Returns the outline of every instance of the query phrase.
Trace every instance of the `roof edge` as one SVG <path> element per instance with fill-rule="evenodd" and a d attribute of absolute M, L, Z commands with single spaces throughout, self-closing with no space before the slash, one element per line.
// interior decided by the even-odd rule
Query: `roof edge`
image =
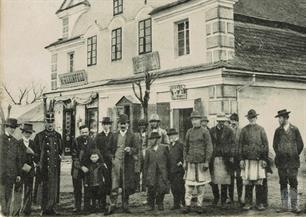
<path fill-rule="evenodd" d="M 55 14 L 61 13 L 62 12 L 66 10 L 68 10 L 74 7 L 84 4 L 86 6 L 90 6 L 90 3 L 86 0 L 84 1 L 83 1 L 68 7 L 63 9 L 61 9 L 64 3 L 61 5 L 60 9 L 57 10 Z"/>
<path fill-rule="evenodd" d="M 47 49 L 54 46 L 66 43 L 72 41 L 76 40 L 81 38 L 82 35 L 78 35 L 80 36 L 76 36 L 72 38 L 65 39 L 61 38 L 54 42 L 50 44 L 43 48 Z"/>

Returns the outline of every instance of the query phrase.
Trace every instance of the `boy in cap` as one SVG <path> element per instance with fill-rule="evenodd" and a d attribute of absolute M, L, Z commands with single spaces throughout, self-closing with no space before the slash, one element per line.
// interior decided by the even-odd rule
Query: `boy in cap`
<path fill-rule="evenodd" d="M 290 195 L 291 205 L 291 211 L 295 213 L 300 213 L 301 211 L 298 205 L 298 179 L 297 181 L 298 170 L 300 166 L 300 158 L 299 156 L 302 152 L 304 145 L 301 135 L 298 128 L 289 122 L 289 117 L 290 111 L 284 109 L 279 111 L 275 118 L 279 118 L 278 119 L 280 126 L 275 131 L 273 142 L 273 147 L 276 154 L 275 159 L 275 164 L 278 169 L 281 197 L 282 205 L 278 212 L 284 212 L 288 211 L 288 195 Z M 288 183 L 290 186 L 290 194 L 288 194 Z"/>
<path fill-rule="evenodd" d="M 201 115 L 196 111 L 191 112 L 191 120 L 193 127 L 187 131 L 186 136 L 186 143 L 184 147 L 184 157 L 185 179 L 185 190 L 186 188 L 185 199 L 186 206 L 182 213 L 189 213 L 191 210 L 191 201 L 194 195 L 193 193 L 196 189 L 197 204 L 197 208 L 196 210 L 198 213 L 202 213 L 202 203 L 204 195 L 204 185 L 209 183 L 211 180 L 209 169 L 209 163 L 211 159 L 213 151 L 213 147 L 210 134 L 208 130 L 203 128 L 200 123 L 201 119 Z"/>
<path fill-rule="evenodd" d="M 33 130 L 33 125 L 29 123 L 24 123 L 22 127 L 21 128 L 22 135 L 22 139 L 19 140 L 20 150 L 21 160 L 23 164 L 21 171 L 21 175 L 22 179 L 24 196 L 23 199 L 23 207 L 21 207 L 20 213 L 21 213 L 26 216 L 30 215 L 32 210 L 31 211 L 32 200 L 33 182 L 35 174 L 35 170 L 34 157 L 38 156 L 33 152 L 34 146 L 34 142 L 31 138 L 32 134 L 36 131 Z"/>
<path fill-rule="evenodd" d="M 0 164 L 1 172 L 0 170 L 1 180 L 0 190 L 1 200 L 1 211 L 3 215 L 14 215 L 18 214 L 18 210 L 14 210 L 13 213 L 10 213 L 11 209 L 12 195 L 15 188 L 16 184 L 20 184 L 21 180 L 21 172 L 22 164 L 19 153 L 20 151 L 18 142 L 13 135 L 16 128 L 20 125 L 17 123 L 17 119 L 12 118 L 8 118 L 4 124 L 5 129 L 4 130 L 4 134 L 2 134 L 0 138 L 1 140 L 1 153 Z"/>
<path fill-rule="evenodd" d="M 170 176 L 171 191 L 173 195 L 173 205 L 172 210 L 178 209 L 182 206 L 181 205 L 185 206 L 185 190 L 184 185 L 185 183 L 183 177 L 184 179 L 184 174 L 183 161 L 184 163 L 183 154 L 183 143 L 180 142 L 178 137 L 178 133 L 175 128 L 170 128 L 167 133 L 169 137 L 170 141 L 169 150 L 170 166 L 170 170 L 169 172 Z"/>
<path fill-rule="evenodd" d="M 152 132 L 148 140 L 149 144 L 149 148 L 146 150 L 146 154 L 144 164 L 145 182 L 148 189 L 148 205 L 150 206 L 149 211 L 154 211 L 156 203 L 160 211 L 164 210 L 164 205 L 163 203 L 164 199 L 164 195 L 169 192 L 169 175 L 168 173 L 170 164 L 169 159 L 169 151 L 167 146 L 161 144 L 160 141 L 161 137 L 158 132 Z"/>
<path fill-rule="evenodd" d="M 245 206 L 242 208 L 245 210 L 250 210 L 252 207 L 253 199 L 253 190 L 256 185 L 256 208 L 261 211 L 265 209 L 264 205 L 266 198 L 266 194 L 263 183 L 266 178 L 266 170 L 268 163 L 268 158 L 269 148 L 267 136 L 265 131 L 263 127 L 259 126 L 256 122 L 258 115 L 255 110 L 251 109 L 246 116 L 249 121 L 249 124 L 243 128 L 242 128 L 239 141 L 241 175 L 245 186 Z"/>

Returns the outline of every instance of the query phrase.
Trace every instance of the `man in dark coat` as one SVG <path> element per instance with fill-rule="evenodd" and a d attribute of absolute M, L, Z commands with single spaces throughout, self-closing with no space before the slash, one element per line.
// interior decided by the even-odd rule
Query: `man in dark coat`
<path fill-rule="evenodd" d="M 212 182 L 213 182 L 212 186 L 214 197 L 214 204 L 216 205 L 218 202 L 220 197 L 218 185 L 221 185 L 221 205 L 224 207 L 226 204 L 227 196 L 227 192 L 231 183 L 231 176 L 233 172 L 233 164 L 234 160 L 232 151 L 234 143 L 234 134 L 231 128 L 224 124 L 227 120 L 225 114 L 217 114 L 217 125 L 211 129 L 210 133 L 213 145 L 213 171 L 211 171 L 212 175 Z"/>
<path fill-rule="evenodd" d="M 110 195 L 111 191 L 111 180 L 112 162 L 112 158 L 113 156 L 112 151 L 114 144 L 114 135 L 111 131 L 112 120 L 108 117 L 103 117 L 102 122 L 102 132 L 98 133 L 95 139 L 95 142 L 97 147 L 100 151 L 100 152 L 103 157 L 104 161 L 107 166 L 106 172 L 108 173 L 106 177 L 105 184 L 107 187 L 105 192 L 103 192 L 100 203 L 101 207 L 105 208 L 106 204 L 106 197 Z"/>
<path fill-rule="evenodd" d="M 34 152 L 38 154 L 38 158 L 37 163 L 39 166 L 39 178 L 42 189 L 41 203 L 42 215 L 56 215 L 55 207 L 59 196 L 59 192 L 61 156 L 63 152 L 62 139 L 60 134 L 54 130 L 54 113 L 47 113 L 45 119 L 45 130 L 44 130 L 36 135 L 34 141 Z"/>
<path fill-rule="evenodd" d="M 8 118 L 4 124 L 5 130 L 4 134 L 2 134 L 0 139 L 1 149 L 1 155 L 0 164 L 1 172 L 0 170 L 1 180 L 0 190 L 1 200 L 1 210 L 3 215 L 7 215 L 12 214 L 14 215 L 19 213 L 10 213 L 11 209 L 12 195 L 13 191 L 15 188 L 16 184 L 20 184 L 21 180 L 21 171 L 22 163 L 20 157 L 20 151 L 18 142 L 13 136 L 15 129 L 19 126 L 16 119 L 12 118 Z"/>
<path fill-rule="evenodd" d="M 164 199 L 164 195 L 169 192 L 169 173 L 168 173 L 170 165 L 169 158 L 169 151 L 167 146 L 160 144 L 161 140 L 161 137 L 158 132 L 152 132 L 149 138 L 149 147 L 146 151 L 145 161 L 144 164 L 145 182 L 148 189 L 148 205 L 150 206 L 149 211 L 154 211 L 156 203 L 159 211 L 164 210 L 164 205 L 163 203 Z"/>
<path fill-rule="evenodd" d="M 34 178 L 35 174 L 35 169 L 34 160 L 35 154 L 33 150 L 34 148 L 34 140 L 30 139 L 32 135 L 35 131 L 33 129 L 33 125 L 28 123 L 25 123 L 21 129 L 22 133 L 22 139 L 19 140 L 20 150 L 21 160 L 23 165 L 22 167 L 21 174 L 23 186 L 23 195 L 24 193 L 23 200 L 23 205 L 20 210 L 22 214 L 27 216 L 31 214 L 32 199 L 33 183 Z"/>
<path fill-rule="evenodd" d="M 167 133 L 170 141 L 169 149 L 170 167 L 169 175 L 170 179 L 171 191 L 173 195 L 173 201 L 174 201 L 173 205 L 172 210 L 178 209 L 182 206 L 181 205 L 185 206 L 185 187 L 184 174 L 185 172 L 183 166 L 184 159 L 183 156 L 183 143 L 179 141 L 178 134 L 178 133 L 175 128 L 170 128 Z"/>
<path fill-rule="evenodd" d="M 264 186 L 267 176 L 267 169 L 269 158 L 268 156 L 269 152 L 269 148 L 267 136 L 264 128 L 256 123 L 258 115 L 255 110 L 251 109 L 246 116 L 249 120 L 249 124 L 243 128 L 242 128 L 239 140 L 240 160 L 241 173 L 244 186 L 245 184 L 245 206 L 242 208 L 245 210 L 250 210 L 252 207 L 253 199 L 253 191 L 255 185 L 256 187 L 256 208 L 259 210 L 263 210 L 267 208 L 263 205 L 266 201 L 266 194 Z"/>
<path fill-rule="evenodd" d="M 81 210 L 82 198 L 82 189 L 83 185 L 84 175 L 81 169 L 81 163 L 85 153 L 90 149 L 95 147 L 95 144 L 93 140 L 89 135 L 89 128 L 85 125 L 83 125 L 79 127 L 80 132 L 80 136 L 76 138 L 71 147 L 72 163 L 72 167 L 71 171 L 73 187 L 74 195 L 74 212 L 80 212 Z M 85 211 L 89 211 L 89 201 L 85 199 L 85 195 L 89 193 L 84 190 L 84 209 Z"/>
<path fill-rule="evenodd" d="M 304 144 L 298 128 L 290 123 L 289 122 L 289 114 L 290 112 L 285 109 L 279 111 L 275 118 L 278 118 L 279 120 L 280 127 L 277 128 L 274 135 L 273 143 L 273 147 L 276 154 L 275 159 L 275 164 L 278 169 L 280 188 L 281 194 L 282 206 L 279 212 L 284 212 L 288 211 L 288 183 L 290 186 L 290 192 L 291 206 L 292 212 L 296 213 L 300 213 L 301 211 L 298 205 L 297 197 L 298 193 L 298 179 L 297 181 L 298 170 L 300 166 L 300 159 L 299 155 L 301 154 L 304 147 Z"/>
<path fill-rule="evenodd" d="M 122 200 L 123 212 L 130 213 L 128 205 L 129 201 L 129 196 L 134 193 L 136 189 L 135 170 L 135 162 L 134 155 L 138 153 L 138 145 L 135 143 L 137 142 L 134 134 L 128 128 L 128 115 L 122 114 L 119 118 L 119 131 L 114 134 L 114 145 L 112 148 L 112 157 L 113 155 L 112 164 L 112 185 L 111 200 L 112 204 L 108 210 L 106 214 L 111 214 L 114 210 L 118 198 L 119 188 L 122 188 Z"/>

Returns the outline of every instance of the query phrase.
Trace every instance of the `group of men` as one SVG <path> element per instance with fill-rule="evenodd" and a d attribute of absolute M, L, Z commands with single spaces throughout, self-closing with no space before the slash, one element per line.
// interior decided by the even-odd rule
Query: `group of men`
<path fill-rule="evenodd" d="M 71 172 L 74 191 L 74 211 L 77 213 L 82 211 L 89 212 L 103 210 L 105 215 L 110 215 L 117 209 L 118 197 L 121 193 L 123 212 L 130 213 L 129 204 L 129 197 L 138 190 L 147 192 L 147 202 L 150 211 L 164 209 L 163 201 L 165 195 L 171 191 L 173 198 L 173 209 L 179 209 L 183 206 L 183 213 L 188 213 L 192 211 L 195 203 L 195 210 L 198 214 L 203 212 L 204 186 L 210 184 L 214 197 L 213 205 L 217 206 L 220 200 L 222 208 L 234 203 L 234 197 L 235 181 L 238 201 L 244 210 L 255 208 L 259 210 L 265 210 L 268 205 L 268 178 L 267 173 L 272 173 L 272 168 L 273 161 L 269 155 L 269 145 L 265 129 L 256 123 L 258 115 L 255 110 L 250 109 L 246 116 L 249 122 L 245 127 L 239 129 L 239 118 L 237 114 L 232 114 L 229 119 L 223 114 L 217 114 L 217 125 L 210 129 L 208 125 L 209 120 L 194 110 L 191 114 L 192 127 L 187 131 L 184 142 L 179 141 L 178 132 L 173 128 L 166 131 L 160 127 L 160 117 L 156 114 L 152 114 L 148 123 L 142 118 L 138 123 L 138 132 L 134 132 L 129 127 L 129 118 L 126 114 L 119 115 L 117 132 L 112 132 L 112 121 L 108 116 L 102 119 L 102 131 L 94 137 L 90 137 L 88 126 L 84 125 L 79 127 L 80 135 L 74 142 L 71 148 L 72 162 Z M 55 206 L 59 199 L 60 169 L 61 157 L 63 149 L 60 134 L 54 130 L 54 113 L 46 115 L 46 129 L 36 135 L 34 141 L 30 140 L 31 135 L 34 131 L 31 124 L 24 124 L 21 128 L 23 138 L 18 141 L 13 137 L 14 130 L 18 127 L 17 120 L 10 118 L 4 123 L 5 131 L 1 138 L 1 210 L 4 215 L 30 214 L 33 188 L 33 178 L 40 185 L 42 215 L 56 215 Z M 290 111 L 284 110 L 278 111 L 277 116 L 280 125 L 274 133 L 273 146 L 275 153 L 275 164 L 278 169 L 281 199 L 281 206 L 278 212 L 284 212 L 291 211 L 295 213 L 301 213 L 298 203 L 298 183 L 297 178 L 300 165 L 300 158 L 304 145 L 298 128 L 288 122 Z M 12 198 L 21 192 L 21 206 L 12 208 Z M 253 205 L 253 188 L 256 192 L 256 200 Z M 85 204 L 82 210 L 82 200 Z"/>

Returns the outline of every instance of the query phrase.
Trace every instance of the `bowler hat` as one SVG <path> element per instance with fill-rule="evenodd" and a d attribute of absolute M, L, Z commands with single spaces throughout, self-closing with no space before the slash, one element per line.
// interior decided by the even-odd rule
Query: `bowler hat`
<path fill-rule="evenodd" d="M 55 117 L 53 112 L 48 112 L 47 114 L 46 112 L 45 119 L 47 123 L 53 123 L 55 121 Z"/>
<path fill-rule="evenodd" d="M 259 114 L 258 115 L 254 109 L 250 109 L 245 117 L 250 118 L 254 118 L 258 116 Z"/>
<path fill-rule="evenodd" d="M 119 121 L 117 122 L 122 123 L 128 123 L 129 121 L 128 116 L 125 114 L 121 114 L 119 117 Z"/>
<path fill-rule="evenodd" d="M 237 113 L 233 113 L 232 115 L 231 113 L 230 120 L 235 121 L 239 121 L 239 117 Z"/>
<path fill-rule="evenodd" d="M 175 128 L 171 128 L 167 130 L 167 135 L 169 136 L 174 135 L 178 135 L 178 133 Z"/>
<path fill-rule="evenodd" d="M 111 124 L 112 122 L 110 118 L 111 117 L 103 117 L 101 122 L 103 123 L 101 124 Z"/>
<path fill-rule="evenodd" d="M 138 122 L 138 126 L 147 126 L 147 122 L 143 119 L 140 119 Z"/>
<path fill-rule="evenodd" d="M 193 111 L 191 114 L 190 118 L 193 119 L 191 118 L 196 118 L 200 119 L 202 117 L 198 111 Z"/>
<path fill-rule="evenodd" d="M 218 115 L 217 113 L 217 117 L 216 121 L 221 121 L 219 122 L 224 121 L 222 122 L 228 121 L 228 119 L 224 113 L 219 113 Z"/>
<path fill-rule="evenodd" d="M 22 132 L 34 133 L 36 131 L 34 130 L 33 129 L 33 124 L 28 123 L 24 123 L 22 127 L 20 128 Z"/>
<path fill-rule="evenodd" d="M 208 118 L 206 117 L 208 116 L 202 116 L 204 117 L 200 120 L 202 121 L 200 122 L 205 121 L 209 122 Z"/>
<path fill-rule="evenodd" d="M 287 109 L 285 109 L 278 111 L 278 114 L 274 117 L 277 118 L 283 116 L 288 116 L 289 113 L 291 113 L 291 111 L 287 111 Z"/>
<path fill-rule="evenodd" d="M 147 139 L 157 139 L 161 138 L 160 134 L 158 132 L 154 131 L 155 132 L 151 132 L 150 137 Z"/>
<path fill-rule="evenodd" d="M 17 128 L 20 124 L 19 125 L 17 119 L 13 118 L 8 118 L 4 124 L 5 126 L 13 128 Z"/>
<path fill-rule="evenodd" d="M 150 117 L 149 123 L 150 122 L 155 122 L 153 121 L 160 122 L 160 118 L 158 114 L 152 114 Z"/>

